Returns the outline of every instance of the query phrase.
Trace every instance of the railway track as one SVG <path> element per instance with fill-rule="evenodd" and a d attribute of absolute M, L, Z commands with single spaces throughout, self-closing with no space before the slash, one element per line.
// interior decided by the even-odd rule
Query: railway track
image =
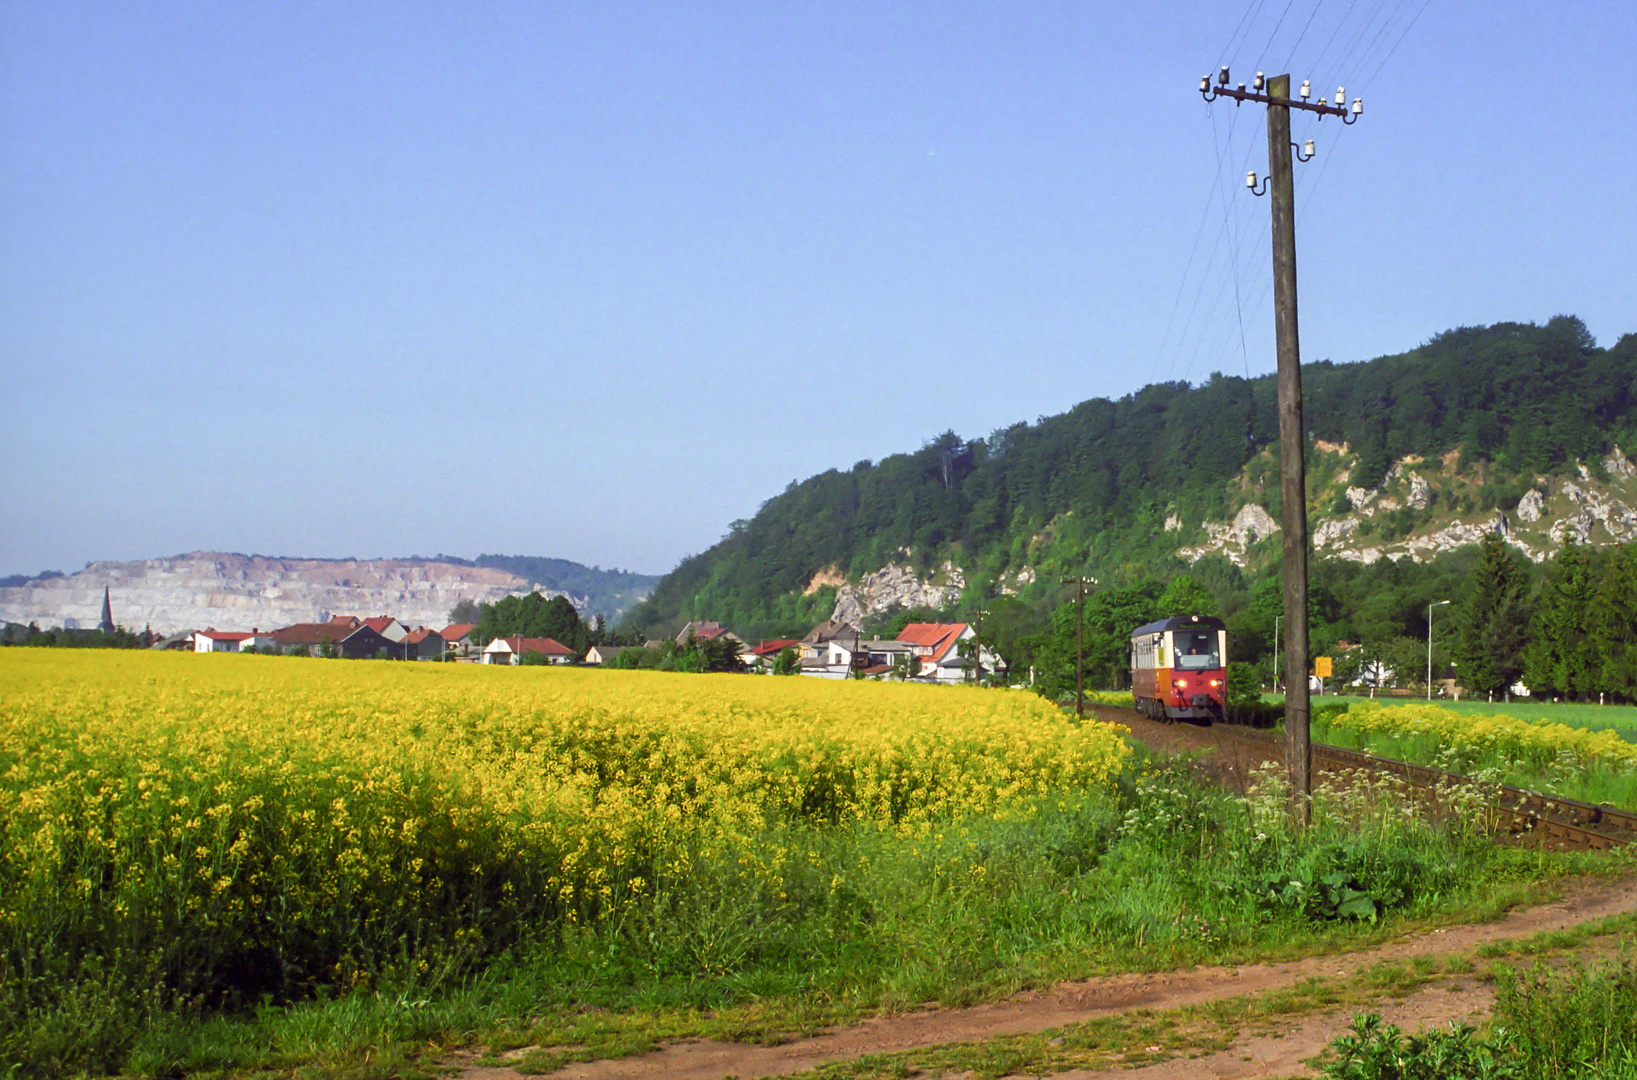
<path fill-rule="evenodd" d="M 1637 842 L 1637 813 L 1506 785 L 1486 783 L 1466 775 L 1320 743 L 1311 744 L 1315 768 L 1335 770 L 1359 769 L 1396 775 L 1417 791 L 1426 792 L 1435 802 L 1441 792 L 1457 787 L 1474 785 L 1491 794 L 1484 804 L 1496 830 L 1516 836 L 1529 835 L 1560 849 L 1605 850 Z M 1225 737 L 1283 758 L 1285 742 L 1270 733 L 1228 724 L 1216 724 L 1211 731 L 1218 737 Z"/>
<path fill-rule="evenodd" d="M 1507 785 L 1483 783 L 1465 775 L 1315 742 L 1311 748 L 1315 762 L 1337 768 L 1366 769 L 1400 776 L 1414 788 L 1436 792 L 1458 786 L 1475 784 L 1492 794 L 1485 804 L 1498 825 L 1505 825 L 1511 833 L 1528 832 L 1562 845 L 1591 850 L 1605 850 L 1637 841 L 1637 814 L 1603 806 Z"/>

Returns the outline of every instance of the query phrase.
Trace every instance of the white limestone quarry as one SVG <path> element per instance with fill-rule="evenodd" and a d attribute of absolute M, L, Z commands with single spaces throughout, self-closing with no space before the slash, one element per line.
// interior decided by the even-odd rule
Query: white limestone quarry
<path fill-rule="evenodd" d="M 534 590 L 531 582 L 505 571 L 420 560 L 341 560 L 287 559 L 214 552 L 198 552 L 173 557 L 127 562 L 94 562 L 78 573 L 0 590 L 0 619 L 49 626 L 95 626 L 99 621 L 104 587 L 109 589 L 116 624 L 132 630 L 149 627 L 160 633 L 209 628 L 233 631 L 271 628 L 321 619 L 326 613 L 365 616 L 392 615 L 407 625 L 444 626 L 449 612 L 460 601 L 490 602 Z"/>

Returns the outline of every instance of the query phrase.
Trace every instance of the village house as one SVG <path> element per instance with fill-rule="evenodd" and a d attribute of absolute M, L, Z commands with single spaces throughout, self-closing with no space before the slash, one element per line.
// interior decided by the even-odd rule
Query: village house
<path fill-rule="evenodd" d="M 765 670 L 771 667 L 778 654 L 786 648 L 797 650 L 799 656 L 800 639 L 777 639 L 770 641 L 763 641 L 756 645 L 742 651 L 747 666 L 754 670 Z"/>
<path fill-rule="evenodd" d="M 241 643 L 253 635 L 246 632 L 223 632 L 209 628 L 194 634 L 194 651 L 202 653 L 207 652 L 240 652 Z"/>
<path fill-rule="evenodd" d="M 272 631 L 261 631 L 257 628 L 253 628 L 252 632 L 240 642 L 239 652 L 250 652 L 276 648 Z"/>
<path fill-rule="evenodd" d="M 274 645 L 283 653 L 305 652 L 315 655 L 322 655 L 328 646 L 336 655 L 351 658 L 369 658 L 381 655 L 383 651 L 389 656 L 401 657 L 404 651 L 399 645 L 355 619 L 339 619 L 326 622 L 297 624 L 275 631 L 272 636 Z"/>
<path fill-rule="evenodd" d="M 407 633 L 401 645 L 405 652 L 406 659 L 417 660 L 440 660 L 449 652 L 448 645 L 438 632 L 429 628 L 422 627 Z"/>
<path fill-rule="evenodd" d="M 589 648 L 583 661 L 589 665 L 608 665 L 622 650 L 635 646 L 617 645 L 594 645 Z"/>
<path fill-rule="evenodd" d="M 364 618 L 361 623 L 388 640 L 396 643 L 400 643 L 406 640 L 411 632 L 401 622 L 394 617 L 387 616 Z"/>
<path fill-rule="evenodd" d="M 523 656 L 530 654 L 542 655 L 550 664 L 567 664 L 575 659 L 575 651 L 550 638 L 526 638 L 519 636 L 495 638 L 483 649 L 482 662 L 491 665 L 520 665 Z"/>
<path fill-rule="evenodd" d="M 826 662 L 829 667 L 843 672 L 860 671 L 867 677 L 889 674 L 895 665 L 914 655 L 914 647 L 906 642 L 881 640 L 864 640 L 856 643 L 843 639 L 833 639 L 827 647 Z"/>
<path fill-rule="evenodd" d="M 919 665 L 918 677 L 949 683 L 965 681 L 969 676 L 971 660 L 962 656 L 961 642 L 972 640 L 977 635 L 969 623 L 910 623 L 901 631 L 896 640 L 911 646 Z M 980 650 L 979 659 L 986 674 L 1004 670 L 1005 664 L 1000 656 L 984 645 Z"/>
<path fill-rule="evenodd" d="M 439 636 L 445 641 L 451 652 L 459 658 L 466 658 L 471 652 L 473 644 L 471 635 L 475 628 L 476 624 L 451 624 L 439 632 Z"/>
<path fill-rule="evenodd" d="M 814 661 L 820 663 L 827 663 L 829 643 L 834 640 L 843 640 L 849 643 L 862 637 L 860 628 L 848 623 L 834 620 L 828 620 L 807 633 L 797 644 L 799 654 L 802 662 Z"/>
<path fill-rule="evenodd" d="M 196 651 L 195 635 L 198 631 L 192 630 L 185 630 L 162 637 L 152 643 L 148 648 L 158 651 Z"/>

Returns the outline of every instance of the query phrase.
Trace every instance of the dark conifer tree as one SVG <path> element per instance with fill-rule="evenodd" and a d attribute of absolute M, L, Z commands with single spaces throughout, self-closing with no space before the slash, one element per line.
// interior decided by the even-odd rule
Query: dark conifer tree
<path fill-rule="evenodd" d="M 1637 701 L 1637 545 L 1624 545 L 1608 558 L 1596 604 L 1594 626 L 1599 673 L 1599 688 L 1627 701 Z"/>
<path fill-rule="evenodd" d="M 1594 551 L 1570 540 L 1555 555 L 1536 602 L 1529 649 L 1526 657 L 1525 679 L 1534 695 L 1551 694 L 1574 698 L 1596 691 L 1598 659 L 1593 627 L 1596 586 Z"/>
<path fill-rule="evenodd" d="M 1527 574 L 1520 561 L 1498 534 L 1489 533 L 1480 544 L 1477 562 L 1472 568 L 1457 616 L 1456 656 L 1458 660 L 1460 679 L 1470 693 L 1501 695 L 1523 674 L 1529 637 L 1529 619 L 1527 609 Z"/>

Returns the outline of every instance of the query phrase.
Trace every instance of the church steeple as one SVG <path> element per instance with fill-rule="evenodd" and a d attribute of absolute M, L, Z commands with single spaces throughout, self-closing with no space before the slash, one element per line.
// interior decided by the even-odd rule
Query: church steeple
<path fill-rule="evenodd" d="M 109 589 L 106 585 L 100 625 L 100 630 L 106 634 L 112 634 L 116 630 L 111 611 L 111 600 Z"/>

